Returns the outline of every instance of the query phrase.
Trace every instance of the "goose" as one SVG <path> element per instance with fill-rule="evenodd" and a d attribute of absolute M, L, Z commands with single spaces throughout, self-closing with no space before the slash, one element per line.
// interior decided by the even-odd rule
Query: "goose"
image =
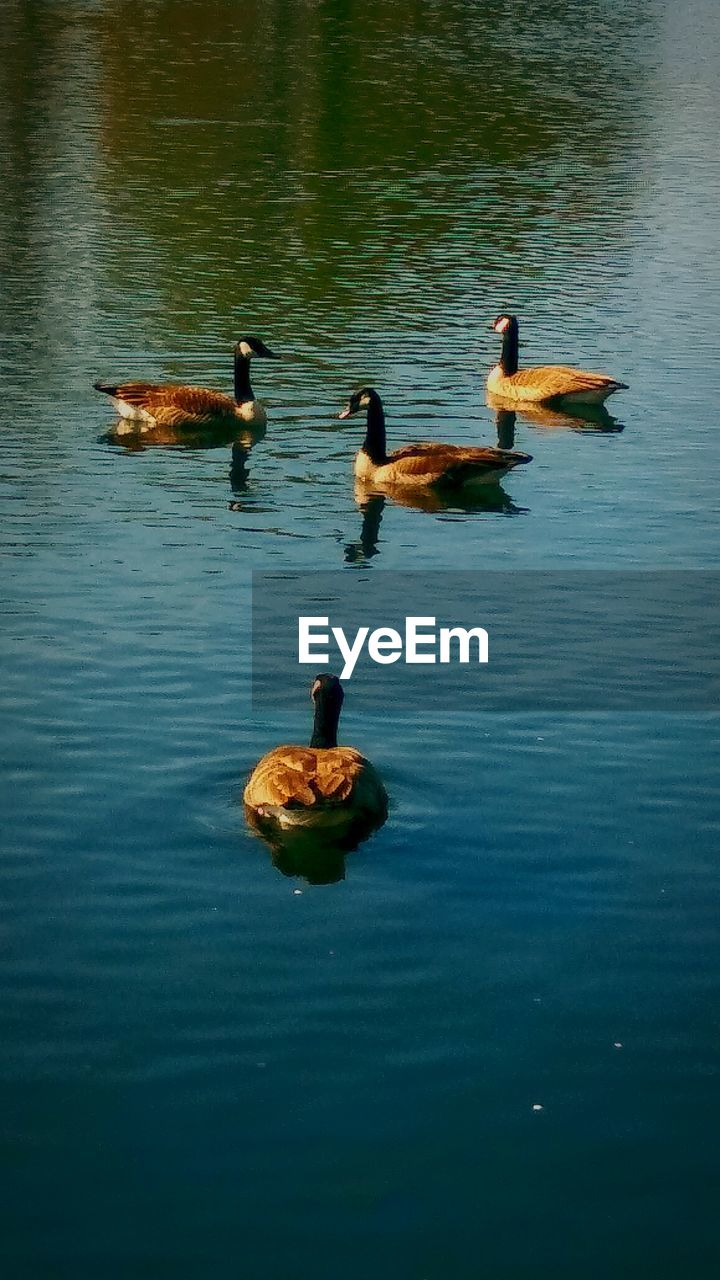
<path fill-rule="evenodd" d="M 567 403 L 601 403 L 611 394 L 629 385 L 606 375 L 561 365 L 538 366 L 520 370 L 518 365 L 519 330 L 517 316 L 501 313 L 490 327 L 503 338 L 500 361 L 489 373 L 486 384 L 488 392 L 503 399 L 521 402 L 536 402 L 563 401 Z"/>
<path fill-rule="evenodd" d="M 314 724 L 309 746 L 283 745 L 268 752 L 255 767 L 244 790 L 243 799 L 249 818 L 268 820 L 276 829 L 305 827 L 345 834 L 348 830 L 363 827 L 368 831 L 383 823 L 387 815 L 388 797 L 380 777 L 372 765 L 355 748 L 337 746 L 337 731 L 344 695 L 340 681 L 334 674 L 322 673 L 315 677 L 310 693 L 314 704 Z"/>
<path fill-rule="evenodd" d="M 366 432 L 363 444 L 356 457 L 354 470 L 357 480 L 388 488 L 412 487 L 417 489 L 434 487 L 457 489 L 469 484 L 497 481 L 512 468 L 532 461 L 529 454 L 490 447 L 464 446 L 440 443 L 413 443 L 387 454 L 384 411 L 380 396 L 374 388 L 367 386 L 352 393 L 349 401 L 338 416 L 343 420 L 363 410 L 367 411 Z"/>
<path fill-rule="evenodd" d="M 120 417 L 142 424 L 144 430 L 160 427 L 223 424 L 234 418 L 260 427 L 266 423 L 266 412 L 264 406 L 256 400 L 250 382 L 250 360 L 255 357 L 278 359 L 277 355 L 268 348 L 259 337 L 247 335 L 238 340 L 234 349 L 234 398 L 220 392 L 193 385 L 159 384 L 138 381 L 119 384 L 94 383 L 94 389 L 108 395 L 111 399 Z"/>

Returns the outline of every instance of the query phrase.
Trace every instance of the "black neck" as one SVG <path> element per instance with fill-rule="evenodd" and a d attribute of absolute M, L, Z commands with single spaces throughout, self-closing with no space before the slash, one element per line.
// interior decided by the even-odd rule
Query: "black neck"
<path fill-rule="evenodd" d="M 236 352 L 234 366 L 234 391 L 235 399 L 238 404 L 253 400 L 254 396 L 250 382 L 250 359 Z"/>
<path fill-rule="evenodd" d="M 510 376 L 518 371 L 518 356 L 519 348 L 517 320 L 512 319 L 503 334 L 500 365 L 505 375 Z"/>
<path fill-rule="evenodd" d="M 387 460 L 385 422 L 383 406 L 379 396 L 374 391 L 370 397 L 367 412 L 366 434 L 364 439 L 363 448 L 374 464 L 381 465 Z"/>
<path fill-rule="evenodd" d="M 316 748 L 332 748 L 337 746 L 337 735 L 340 712 L 340 704 L 331 702 L 325 699 L 321 695 L 316 698 L 313 731 L 309 746 Z"/>

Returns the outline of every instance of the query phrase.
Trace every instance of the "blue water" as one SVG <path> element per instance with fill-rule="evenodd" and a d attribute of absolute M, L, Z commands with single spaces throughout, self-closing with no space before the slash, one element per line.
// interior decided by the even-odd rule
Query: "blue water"
<path fill-rule="evenodd" d="M 380 768 L 393 801 L 388 824 L 346 860 L 343 880 L 322 886 L 282 874 L 246 827 L 239 799 L 250 766 L 270 746 L 308 734 L 309 700 L 262 717 L 249 703 L 251 569 L 337 569 L 358 578 L 400 568 L 714 568 L 718 566 L 718 321 L 717 8 L 708 1 L 506 5 L 284 5 L 102 2 L 11 6 L 2 28 L 2 315 L 3 797 L 2 913 L 3 1275 L 26 1280 L 109 1277 L 446 1280 L 717 1276 L 718 723 L 713 715 L 444 716 L 398 700 L 381 720 L 348 692 L 341 732 Z M 387 501 L 378 530 L 364 538 L 350 470 L 361 427 L 334 419 L 351 387 L 370 380 L 384 393 L 392 444 L 425 437 L 492 443 L 497 427 L 482 384 L 498 347 L 487 325 L 506 306 L 520 313 L 524 361 L 562 360 L 608 370 L 631 385 L 608 405 L 622 430 L 599 432 L 516 421 L 516 444 L 535 460 L 507 477 L 499 509 L 425 511 Z M 106 438 L 113 416 L 90 386 L 96 378 L 139 376 L 230 386 L 230 346 L 240 331 L 259 332 L 285 360 L 256 366 L 255 388 L 268 405 L 269 426 L 239 475 L 229 448 L 125 447 Z"/>

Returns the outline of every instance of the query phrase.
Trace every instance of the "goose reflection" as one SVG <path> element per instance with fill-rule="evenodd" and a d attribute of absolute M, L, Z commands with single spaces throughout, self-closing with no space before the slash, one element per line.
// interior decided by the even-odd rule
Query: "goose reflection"
<path fill-rule="evenodd" d="M 386 502 L 431 514 L 466 515 L 490 514 L 513 515 L 526 513 L 528 508 L 517 506 L 500 484 L 479 486 L 474 490 L 456 491 L 451 494 L 429 489 L 408 490 L 406 486 L 392 486 L 384 484 L 381 494 L 362 481 L 356 480 L 354 491 L 355 500 L 362 515 L 359 540 L 345 543 L 344 561 L 349 564 L 366 564 L 380 553 L 380 527 Z"/>
<path fill-rule="evenodd" d="M 513 409 L 498 407 L 496 410 L 496 428 L 498 447 L 505 449 L 510 449 L 514 448 L 515 436 L 516 413 Z"/>
<path fill-rule="evenodd" d="M 247 465 L 249 454 L 249 447 L 240 441 L 235 441 L 232 446 L 231 464 L 229 474 L 231 490 L 236 497 L 240 497 L 246 494 L 249 482 L 249 471 Z"/>
<path fill-rule="evenodd" d="M 100 437 L 101 441 L 123 448 L 126 452 L 139 452 L 156 447 L 193 450 L 207 450 L 237 445 L 248 451 L 266 435 L 265 424 L 241 424 L 231 421 L 203 427 L 157 426 L 140 430 L 138 424 L 130 420 L 121 419 L 108 431 Z"/>
<path fill-rule="evenodd" d="M 351 853 L 382 824 L 357 823 L 355 827 L 344 832 L 341 838 L 324 835 L 320 832 L 297 829 L 278 832 L 277 825 L 264 820 L 246 807 L 246 817 L 249 826 L 268 848 L 273 866 L 284 876 L 303 880 L 311 885 L 326 885 L 340 882 L 346 878 L 346 856 Z"/>
<path fill-rule="evenodd" d="M 535 427 L 573 430 L 578 432 L 609 433 L 621 433 L 625 426 L 601 404 L 573 405 L 572 412 L 546 404 L 516 403 L 511 410 L 506 401 L 489 392 L 486 397 L 489 408 L 495 408 L 499 447 L 513 448 L 516 414 Z"/>
<path fill-rule="evenodd" d="M 356 500 L 362 514 L 362 521 L 359 541 L 345 544 L 345 561 L 349 564 L 366 564 L 379 553 L 379 534 L 385 503 L 385 494 L 359 493 L 358 489 L 363 487 L 356 484 L 355 489 Z"/>
<path fill-rule="evenodd" d="M 264 424 L 251 425 L 223 424 L 219 426 L 200 428 L 189 428 L 161 426 L 140 431 L 135 423 L 121 419 L 113 428 L 100 437 L 101 441 L 120 447 L 126 453 L 138 453 L 156 447 L 190 451 L 220 449 L 231 445 L 231 462 L 229 472 L 230 489 L 235 499 L 242 499 L 247 493 L 249 485 L 248 461 L 251 448 L 265 437 L 266 429 Z M 231 501 L 229 509 L 235 509 L 235 503 Z"/>

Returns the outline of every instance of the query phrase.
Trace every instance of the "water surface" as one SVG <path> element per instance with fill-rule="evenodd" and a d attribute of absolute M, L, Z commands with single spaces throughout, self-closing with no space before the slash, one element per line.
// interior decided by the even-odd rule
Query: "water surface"
<path fill-rule="evenodd" d="M 718 101 L 718 18 L 712 0 L 509 4 L 270 3 L 50 1 L 9 5 L 1 29 L 2 455 L 4 851 L 0 870 L 3 948 L 4 1274 L 14 1277 L 208 1277 L 429 1280 L 716 1276 L 716 1099 L 718 734 L 713 716 L 440 716 L 397 702 L 381 722 L 349 695 L 342 728 L 381 768 L 394 802 L 387 826 L 346 860 L 343 880 L 322 886 L 282 872 L 245 826 L 237 799 L 249 767 L 264 749 L 307 733 L 309 702 L 260 720 L 248 701 L 250 569 L 339 569 L 362 582 L 385 569 L 718 567 Z M 631 386 L 610 402 L 614 431 L 517 418 L 514 440 L 535 459 L 479 510 L 357 505 L 350 472 L 360 427 L 333 419 L 352 386 L 371 381 L 385 394 L 392 443 L 435 434 L 459 442 L 494 442 L 498 426 L 482 387 L 497 344 L 487 325 L 506 307 L 522 315 L 522 357 L 606 368 Z M 269 429 L 243 463 L 228 445 L 129 449 L 106 439 L 113 417 L 90 386 L 96 378 L 167 377 L 229 388 L 231 343 L 241 331 L 259 332 L 286 359 L 257 366 L 255 387 L 269 405 Z"/>

